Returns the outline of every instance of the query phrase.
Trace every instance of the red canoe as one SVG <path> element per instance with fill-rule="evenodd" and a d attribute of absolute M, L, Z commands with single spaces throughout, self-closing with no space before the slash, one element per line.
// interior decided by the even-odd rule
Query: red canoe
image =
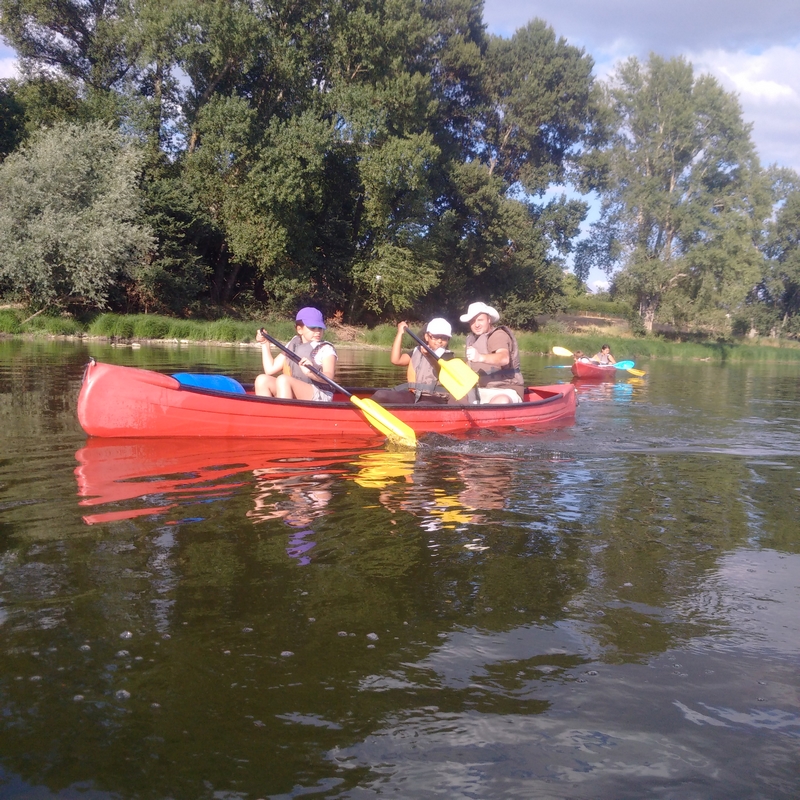
<path fill-rule="evenodd" d="M 344 396 L 335 395 L 332 404 L 258 397 L 249 392 L 238 394 L 188 385 L 171 376 L 147 370 L 99 363 L 92 360 L 86 369 L 78 400 L 78 418 L 85 433 L 99 437 L 234 437 L 238 438 L 307 437 L 365 437 L 377 435 L 361 411 Z M 569 422 L 574 417 L 576 405 L 575 388 L 569 384 L 526 388 L 526 402 L 506 405 L 388 405 L 394 415 L 412 427 L 416 433 L 463 433 L 477 429 L 522 428 Z M 370 396 L 367 390 L 358 394 Z"/>
<path fill-rule="evenodd" d="M 614 380 L 618 372 L 624 371 L 618 369 L 612 365 L 601 365 L 586 361 L 575 361 L 572 366 L 572 374 L 578 378 L 584 378 L 606 380 Z"/>

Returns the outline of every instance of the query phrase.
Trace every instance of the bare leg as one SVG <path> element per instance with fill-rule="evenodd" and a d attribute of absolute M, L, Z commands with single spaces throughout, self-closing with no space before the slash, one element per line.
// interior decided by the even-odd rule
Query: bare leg
<path fill-rule="evenodd" d="M 314 395 L 314 389 L 313 385 L 297 379 L 291 376 L 282 375 L 277 376 L 276 380 L 277 386 L 277 396 L 286 399 L 290 399 L 295 398 L 305 400 L 312 400 Z"/>
<path fill-rule="evenodd" d="M 277 392 L 276 379 L 274 376 L 263 374 L 259 374 L 256 379 L 254 387 L 256 395 L 260 396 L 273 397 L 278 396 Z"/>

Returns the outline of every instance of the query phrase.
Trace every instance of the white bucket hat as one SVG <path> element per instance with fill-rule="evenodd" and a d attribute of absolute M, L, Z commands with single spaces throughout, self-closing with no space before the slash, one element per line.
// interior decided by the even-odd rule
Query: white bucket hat
<path fill-rule="evenodd" d="M 476 302 L 470 304 L 465 315 L 460 316 L 460 320 L 467 323 L 474 319 L 478 314 L 485 313 L 490 317 L 491 322 L 497 322 L 499 319 L 499 314 L 496 309 L 487 305 L 482 302 Z"/>
<path fill-rule="evenodd" d="M 435 335 L 451 337 L 452 335 L 451 324 L 442 318 L 435 318 L 427 323 L 426 332 L 434 337 Z"/>

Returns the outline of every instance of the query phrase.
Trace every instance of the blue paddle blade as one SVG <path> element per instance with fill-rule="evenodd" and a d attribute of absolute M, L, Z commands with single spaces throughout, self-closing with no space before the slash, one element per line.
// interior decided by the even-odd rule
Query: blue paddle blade
<path fill-rule="evenodd" d="M 228 376 L 215 374 L 176 373 L 172 375 L 181 385 L 210 390 L 240 394 L 246 394 L 245 390 L 241 384 L 235 379 Z"/>
<path fill-rule="evenodd" d="M 613 365 L 618 369 L 624 369 L 626 370 L 635 367 L 635 362 L 631 360 L 626 360 L 628 361 L 623 361 L 617 362 Z"/>

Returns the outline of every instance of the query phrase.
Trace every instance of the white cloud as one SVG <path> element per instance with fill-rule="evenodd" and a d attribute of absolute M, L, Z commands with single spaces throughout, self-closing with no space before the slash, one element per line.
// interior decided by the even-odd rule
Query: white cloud
<path fill-rule="evenodd" d="M 484 18 L 491 32 L 508 37 L 534 17 L 543 19 L 572 44 L 582 46 L 595 61 L 595 76 L 602 80 L 611 73 L 618 61 L 634 55 L 645 60 L 651 51 L 666 57 L 682 55 L 693 64 L 698 73 L 707 72 L 717 78 L 726 90 L 736 92 L 742 105 L 744 119 L 753 124 L 753 138 L 763 164 L 777 163 L 800 171 L 800 4 L 795 0 L 772 0 L 760 3 L 731 3 L 727 0 L 675 0 L 668 4 L 643 3 L 639 0 L 562 0 L 557 5 L 540 0 L 485 0 Z"/>
<path fill-rule="evenodd" d="M 18 77 L 16 54 L 10 47 L 6 46 L 4 40 L 0 37 L 0 79 L 11 78 Z"/>
<path fill-rule="evenodd" d="M 0 79 L 14 78 L 18 77 L 16 57 L 0 57 Z"/>
<path fill-rule="evenodd" d="M 688 57 L 698 70 L 714 75 L 726 90 L 736 92 L 742 105 L 744 118 L 753 124 L 753 136 L 763 164 L 777 163 L 800 171 L 800 61 L 800 47 L 774 46 L 756 54 L 739 51 L 710 50 Z"/>
<path fill-rule="evenodd" d="M 673 0 L 669 3 L 643 2 L 639 0 L 561 0 L 557 3 L 540 0 L 485 0 L 484 19 L 493 32 L 506 36 L 536 17 L 543 19 L 554 28 L 556 34 L 585 47 L 593 54 L 622 45 L 626 46 L 629 53 L 639 55 L 654 51 L 667 56 L 693 50 L 697 51 L 718 47 L 725 49 L 750 49 L 768 47 L 778 42 L 800 44 L 800 4 L 795 0 L 774 0 L 732 3 L 728 0 Z"/>
<path fill-rule="evenodd" d="M 590 278 L 589 284 L 589 288 L 595 293 L 607 291 L 610 285 L 608 280 L 599 279 L 591 280 Z"/>

